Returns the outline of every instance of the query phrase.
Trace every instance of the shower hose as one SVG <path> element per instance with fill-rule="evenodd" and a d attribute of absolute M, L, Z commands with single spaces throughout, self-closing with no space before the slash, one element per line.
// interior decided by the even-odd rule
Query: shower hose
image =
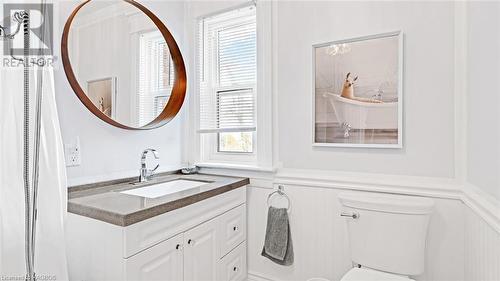
<path fill-rule="evenodd" d="M 24 152 L 23 173 L 25 200 L 25 245 L 26 281 L 36 281 L 35 264 L 36 232 L 38 197 L 40 144 L 42 104 L 43 90 L 43 70 L 41 66 L 36 66 L 36 90 L 35 97 L 36 101 L 34 115 L 33 148 L 31 178 L 31 185 L 30 182 L 30 110 L 30 73 L 31 67 L 30 56 L 32 50 L 30 44 L 30 20 L 28 12 L 22 13 L 23 22 L 24 44 L 24 124 L 23 128 L 24 140 Z M 45 6 L 42 0 L 41 13 L 45 17 Z M 43 31 L 40 40 L 44 40 L 45 31 Z"/>

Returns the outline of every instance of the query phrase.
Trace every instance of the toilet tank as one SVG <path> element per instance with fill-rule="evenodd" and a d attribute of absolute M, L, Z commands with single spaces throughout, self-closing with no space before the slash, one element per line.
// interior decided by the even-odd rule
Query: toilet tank
<path fill-rule="evenodd" d="M 351 256 L 352 261 L 360 265 L 378 270 L 404 275 L 418 275 L 424 272 L 426 240 L 429 219 L 433 209 L 434 201 L 428 198 L 387 194 L 379 194 L 363 192 L 347 192 L 339 194 L 339 199 L 342 205 L 342 213 L 346 215 L 357 214 L 356 218 L 346 216 Z"/>

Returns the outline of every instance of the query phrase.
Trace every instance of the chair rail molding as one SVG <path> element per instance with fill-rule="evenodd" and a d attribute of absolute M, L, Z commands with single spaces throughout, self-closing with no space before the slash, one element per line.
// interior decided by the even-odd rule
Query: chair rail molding
<path fill-rule="evenodd" d="M 279 184 L 288 185 L 308 186 L 312 188 L 326 188 L 376 192 L 400 194 L 457 200 L 461 201 L 475 212 L 496 230 L 500 233 L 500 201 L 470 183 L 462 183 L 459 179 L 447 178 L 440 178 L 400 175 L 375 174 L 303 169 L 277 169 L 273 172 L 254 171 L 225 168 L 202 168 L 199 172 L 210 174 L 221 174 L 231 176 L 245 176 L 251 179 L 251 187 L 271 189 Z"/>
<path fill-rule="evenodd" d="M 447 178 L 438 178 L 400 175 L 393 175 L 362 173 L 331 171 L 319 170 L 279 169 L 273 181 L 277 184 L 304 185 L 314 187 L 343 189 L 378 192 L 423 196 L 450 199 L 461 199 L 461 194 L 459 184 L 455 179 Z"/>
<path fill-rule="evenodd" d="M 490 195 L 486 193 L 476 186 L 469 183 L 466 183 L 462 188 L 462 199 L 463 203 L 473 211 L 487 223 L 491 227 L 500 235 L 500 204 L 499 200 Z"/>

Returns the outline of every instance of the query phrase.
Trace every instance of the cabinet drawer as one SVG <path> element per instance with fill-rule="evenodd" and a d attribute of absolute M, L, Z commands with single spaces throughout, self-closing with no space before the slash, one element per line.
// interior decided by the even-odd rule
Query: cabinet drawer
<path fill-rule="evenodd" d="M 243 242 L 236 248 L 221 259 L 218 264 L 218 281 L 239 281 L 247 279 L 247 271 L 246 248 L 246 242 Z"/>
<path fill-rule="evenodd" d="M 126 280 L 145 280 L 174 281 L 183 280 L 183 253 L 182 248 L 183 238 L 183 234 L 180 234 L 133 256 L 125 260 L 125 264 Z"/>
<path fill-rule="evenodd" d="M 221 257 L 225 255 L 242 242 L 246 239 L 246 206 L 247 205 L 243 204 L 225 213 L 218 218 L 219 222 L 219 232 L 218 230 L 220 250 Z"/>

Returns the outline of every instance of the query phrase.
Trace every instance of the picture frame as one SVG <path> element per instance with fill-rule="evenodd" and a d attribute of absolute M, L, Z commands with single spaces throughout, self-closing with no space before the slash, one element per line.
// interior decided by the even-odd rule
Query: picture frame
<path fill-rule="evenodd" d="M 312 139 L 313 146 L 320 147 L 394 148 L 403 148 L 403 78 L 404 56 L 404 37 L 401 31 L 391 32 L 328 42 L 312 45 L 313 80 Z"/>
<path fill-rule="evenodd" d="M 101 78 L 87 81 L 87 91 L 89 98 L 96 107 L 103 113 L 107 116 L 111 118 L 116 118 L 116 99 L 117 77 L 104 77 L 106 78 Z"/>

